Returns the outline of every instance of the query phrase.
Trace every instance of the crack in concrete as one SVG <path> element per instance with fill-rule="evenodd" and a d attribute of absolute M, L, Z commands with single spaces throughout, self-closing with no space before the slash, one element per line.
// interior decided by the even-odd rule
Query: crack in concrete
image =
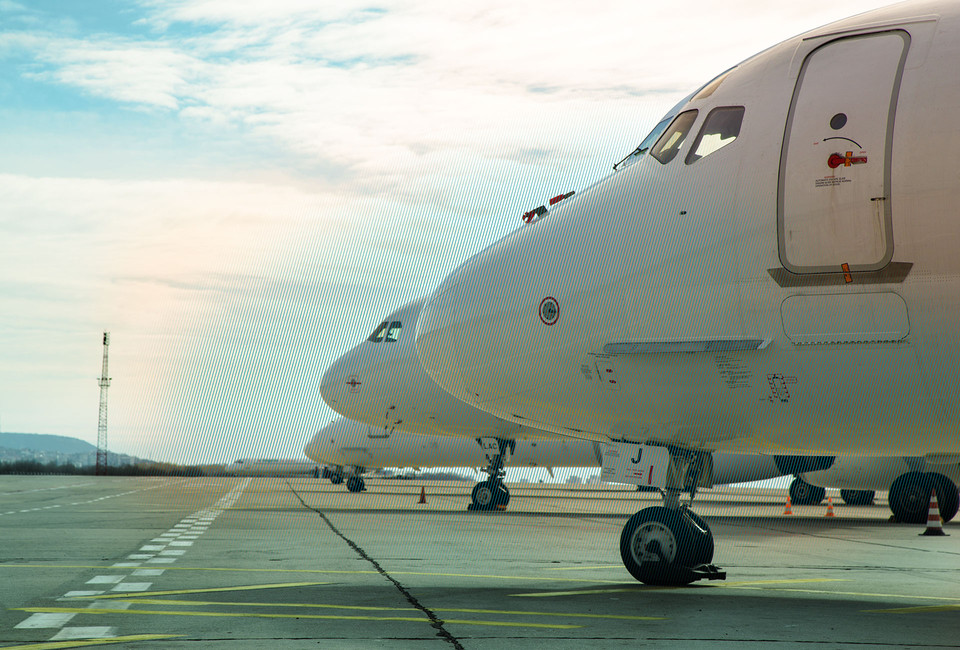
<path fill-rule="evenodd" d="M 373 566 L 379 574 L 392 583 L 396 588 L 412 606 L 424 613 L 427 617 L 431 626 L 438 631 L 437 635 L 449 643 L 458 650 L 465 650 L 457 638 L 445 629 L 443 620 L 437 617 L 435 613 L 425 606 L 398 581 L 394 578 L 374 559 L 370 556 L 357 544 L 341 532 L 327 517 L 325 513 L 307 504 L 292 487 L 289 482 L 285 480 L 287 487 L 303 506 L 319 515 L 326 525 L 362 558 Z"/>

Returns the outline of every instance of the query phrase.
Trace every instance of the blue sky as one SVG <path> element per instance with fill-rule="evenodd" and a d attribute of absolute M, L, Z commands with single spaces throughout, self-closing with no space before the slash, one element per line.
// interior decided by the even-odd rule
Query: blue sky
<path fill-rule="evenodd" d="M 476 4 L 421 0 L 369 2 L 194 0 L 0 2 L 0 365 L 0 426 L 5 431 L 65 434 L 96 442 L 100 331 L 111 330 L 110 446 L 120 452 L 186 462 L 298 454 L 313 432 L 335 416 L 320 400 L 316 387 L 325 368 L 397 306 L 432 289 L 459 262 L 519 225 L 519 215 L 556 194 L 583 187 L 603 175 L 639 142 L 662 114 L 693 88 L 744 58 L 795 33 L 886 2 L 851 0 L 845 3 L 691 2 L 680 12 L 664 3 L 484 2 Z"/>

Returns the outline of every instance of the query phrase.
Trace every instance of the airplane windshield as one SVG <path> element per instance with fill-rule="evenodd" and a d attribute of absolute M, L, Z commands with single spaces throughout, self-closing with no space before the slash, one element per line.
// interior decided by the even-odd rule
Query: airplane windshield
<path fill-rule="evenodd" d="M 378 343 L 382 341 L 385 333 L 388 327 L 388 323 L 384 322 L 378 326 L 376 330 L 372 333 L 368 339 L 368 341 Z"/>
<path fill-rule="evenodd" d="M 677 154 L 679 150 L 696 119 L 698 114 L 697 109 L 680 113 L 666 130 L 649 154 L 663 164 L 669 163 Z"/>
<path fill-rule="evenodd" d="M 658 139 L 672 119 L 671 115 L 658 123 L 653 129 L 633 151 L 614 165 L 615 170 L 628 159 L 632 157 L 641 155 L 647 152 L 654 142 Z"/>
<path fill-rule="evenodd" d="M 395 321 L 390 324 L 385 339 L 387 341 L 395 341 L 399 340 L 400 335 L 402 326 L 400 321 Z"/>
<path fill-rule="evenodd" d="M 699 134 L 686 158 L 686 164 L 690 164 L 732 143 L 739 135 L 744 113 L 744 107 L 723 107 L 715 109 L 709 113 Z"/>

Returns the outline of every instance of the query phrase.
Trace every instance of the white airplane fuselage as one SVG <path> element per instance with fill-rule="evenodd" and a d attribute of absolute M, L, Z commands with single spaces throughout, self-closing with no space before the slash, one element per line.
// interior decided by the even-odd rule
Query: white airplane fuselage
<path fill-rule="evenodd" d="M 786 41 L 742 63 L 691 97 L 674 115 L 689 122 L 687 133 L 672 133 L 612 175 L 568 199 L 549 216 L 521 228 L 462 265 L 441 284 L 422 311 L 417 330 L 420 362 L 446 392 L 507 422 L 569 436 L 742 453 L 883 456 L 938 456 L 947 463 L 960 456 L 960 227 L 956 206 L 960 192 L 960 85 L 954 83 L 960 52 L 960 4 L 930 2 L 899 5 L 842 21 Z M 737 134 L 701 132 L 715 110 L 731 122 L 741 109 Z"/>

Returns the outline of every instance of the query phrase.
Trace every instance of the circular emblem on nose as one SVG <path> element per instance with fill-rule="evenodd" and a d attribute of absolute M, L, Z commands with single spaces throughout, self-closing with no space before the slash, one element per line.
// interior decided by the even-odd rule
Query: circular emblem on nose
<path fill-rule="evenodd" d="M 553 325 L 559 318 L 559 306 L 557 300 L 552 297 L 546 297 L 540 304 L 539 312 L 542 322 L 547 325 Z"/>
<path fill-rule="evenodd" d="M 348 387 L 349 392 L 354 393 L 358 391 L 361 384 L 357 376 L 351 376 L 346 383 Z"/>

